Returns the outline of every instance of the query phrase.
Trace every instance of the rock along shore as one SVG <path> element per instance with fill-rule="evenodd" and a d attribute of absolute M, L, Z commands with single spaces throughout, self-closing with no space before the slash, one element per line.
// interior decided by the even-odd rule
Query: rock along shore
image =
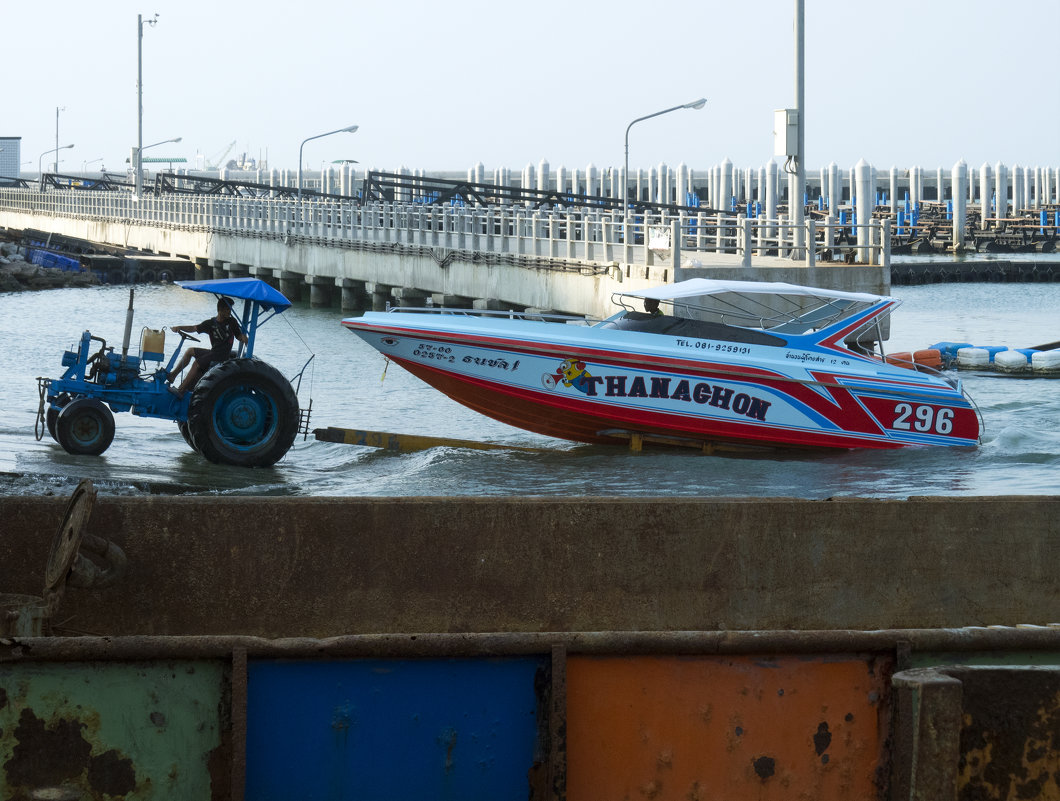
<path fill-rule="evenodd" d="M 0 244 L 0 292 L 11 292 L 69 287 L 80 287 L 97 285 L 101 282 L 96 274 L 87 271 L 76 272 L 44 267 L 25 261 L 17 246 L 10 243 Z"/>

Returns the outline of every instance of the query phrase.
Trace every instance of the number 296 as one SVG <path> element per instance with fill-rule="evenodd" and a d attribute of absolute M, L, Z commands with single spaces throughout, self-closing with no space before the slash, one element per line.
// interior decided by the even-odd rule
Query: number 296
<path fill-rule="evenodd" d="M 931 405 L 915 405 L 903 402 L 896 405 L 895 410 L 896 417 L 891 428 L 902 430 L 913 430 L 926 433 L 932 432 L 943 435 L 950 434 L 953 429 L 953 410 L 949 408 L 941 408 L 937 410 Z"/>

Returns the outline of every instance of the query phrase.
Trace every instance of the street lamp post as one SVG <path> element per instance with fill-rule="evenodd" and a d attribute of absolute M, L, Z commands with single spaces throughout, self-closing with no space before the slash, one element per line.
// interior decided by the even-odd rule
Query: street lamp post
<path fill-rule="evenodd" d="M 182 137 L 175 137 L 138 148 L 133 160 L 137 163 L 136 179 L 137 195 L 139 195 L 142 189 L 142 154 L 145 150 L 165 144 L 170 143 L 178 143 L 182 141 Z"/>
<path fill-rule="evenodd" d="M 50 149 L 41 154 L 38 161 L 38 176 L 39 188 L 42 193 L 44 190 L 42 162 L 44 156 L 52 153 L 56 153 L 56 173 L 57 171 L 58 158 L 57 154 L 58 150 L 74 148 L 74 144 L 69 144 L 67 145 Z"/>
<path fill-rule="evenodd" d="M 299 156 L 297 180 L 297 199 L 301 201 L 302 193 L 302 156 L 304 145 L 309 141 L 321 138 L 343 132 L 355 133 L 359 127 L 358 125 L 352 125 L 347 127 L 321 134 L 309 137 L 302 141 L 299 150 Z"/>
<path fill-rule="evenodd" d="M 141 163 L 143 147 L 142 142 L 142 119 L 143 115 L 142 98 L 142 42 L 144 21 L 142 15 L 138 15 L 137 20 L 138 29 L 137 62 L 138 69 L 137 82 L 137 122 L 138 128 L 137 145 L 133 167 L 135 171 L 134 181 L 135 193 L 138 197 L 142 191 L 142 174 Z M 157 12 L 152 19 L 145 21 L 149 25 L 154 26 L 157 22 L 159 16 Z"/>
<path fill-rule="evenodd" d="M 92 160 L 87 160 L 83 161 L 82 166 L 82 176 L 87 176 L 87 167 L 92 164 L 103 161 L 102 157 Z"/>
<path fill-rule="evenodd" d="M 64 111 L 66 107 L 56 107 L 56 126 L 55 135 L 56 157 L 53 168 L 53 172 L 58 173 L 58 157 L 57 153 L 60 148 L 59 145 L 59 117 L 60 111 Z"/>
<path fill-rule="evenodd" d="M 682 109 L 702 109 L 707 102 L 706 98 L 701 98 L 695 101 L 665 109 L 633 120 L 627 127 L 625 134 L 625 170 L 624 174 L 622 200 L 623 198 L 623 215 L 625 216 L 628 212 L 629 160 L 629 132 L 633 125 L 639 122 Z"/>

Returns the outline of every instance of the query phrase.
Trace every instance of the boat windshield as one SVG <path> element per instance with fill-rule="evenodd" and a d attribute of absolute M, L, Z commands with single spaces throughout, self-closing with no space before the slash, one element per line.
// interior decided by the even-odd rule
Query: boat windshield
<path fill-rule="evenodd" d="M 864 294 L 823 290 L 817 295 L 812 288 L 781 284 L 770 285 L 773 291 L 765 292 L 758 286 L 741 282 L 704 282 L 705 294 L 690 295 L 674 285 L 628 294 L 616 293 L 612 300 L 623 310 L 598 325 L 602 327 L 695 338 L 779 346 L 788 344 L 788 339 L 826 328 L 852 315 L 861 313 L 878 304 L 881 312 L 867 316 L 864 327 L 846 337 L 849 344 L 864 338 L 869 341 L 879 339 L 876 327 L 880 317 L 896 303 L 890 298 Z"/>

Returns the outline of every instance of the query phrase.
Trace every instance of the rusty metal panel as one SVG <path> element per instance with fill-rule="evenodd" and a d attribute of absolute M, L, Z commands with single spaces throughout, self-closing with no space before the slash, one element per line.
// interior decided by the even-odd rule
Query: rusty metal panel
<path fill-rule="evenodd" d="M 818 801 L 878 798 L 884 792 L 881 779 L 891 664 L 889 659 L 807 657 L 571 657 L 567 661 L 567 798 L 571 801 L 596 801 L 601 798 L 688 801 L 703 799 L 811 799 Z"/>
<path fill-rule="evenodd" d="M 413 798 L 454 799 L 515 799 L 532 797 L 531 787 L 543 788 L 547 755 L 547 657 L 538 658 L 303 661 L 249 660 L 248 665 L 246 799 L 253 801 Z"/>
<path fill-rule="evenodd" d="M 59 663 L 0 663 L 0 786 L 3 798 L 121 798 L 131 801 L 180 798 L 213 799 L 230 797 L 228 738 L 222 710 L 227 707 L 224 663 L 220 661 L 162 661 L 137 663 L 81 662 Z"/>
<path fill-rule="evenodd" d="M 960 733 L 957 785 L 959 801 L 1028 801 L 1060 798 L 1060 670 L 1036 667 L 1016 668 L 955 668 L 946 672 L 962 681 L 963 724 Z"/>

